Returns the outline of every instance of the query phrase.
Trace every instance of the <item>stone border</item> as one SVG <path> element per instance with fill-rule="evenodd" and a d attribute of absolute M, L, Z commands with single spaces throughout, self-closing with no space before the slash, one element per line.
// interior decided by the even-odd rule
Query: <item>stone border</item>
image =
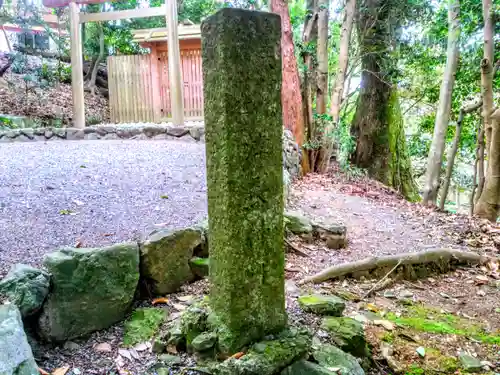
<path fill-rule="evenodd" d="M 54 128 L 50 127 L 42 128 L 24 128 L 4 130 L 0 130 L 0 142 L 6 143 L 15 142 L 49 141 L 66 140 L 124 140 L 128 139 L 137 140 L 154 140 L 177 139 L 192 141 L 204 141 L 204 127 L 202 122 L 194 123 L 189 123 L 184 126 L 174 126 L 170 124 L 115 124 L 92 126 L 83 129 L 71 128 Z"/>

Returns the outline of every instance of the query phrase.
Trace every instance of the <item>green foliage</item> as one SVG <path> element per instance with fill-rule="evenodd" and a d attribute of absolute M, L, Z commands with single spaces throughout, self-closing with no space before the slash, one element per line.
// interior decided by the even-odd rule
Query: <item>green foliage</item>
<path fill-rule="evenodd" d="M 96 125 L 102 123 L 102 118 L 100 116 L 96 115 L 90 115 L 86 120 L 87 125 Z"/>
<path fill-rule="evenodd" d="M 157 308 L 141 308 L 134 311 L 129 319 L 125 322 L 123 342 L 124 346 L 133 346 L 139 343 L 150 340 L 157 332 L 163 322 L 165 321 L 167 313 L 165 309 Z"/>

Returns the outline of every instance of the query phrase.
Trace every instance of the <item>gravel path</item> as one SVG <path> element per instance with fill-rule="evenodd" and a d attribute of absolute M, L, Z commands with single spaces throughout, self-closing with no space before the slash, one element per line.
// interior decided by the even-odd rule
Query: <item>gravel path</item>
<path fill-rule="evenodd" d="M 41 142 L 4 144 L 0 145 L 0 276 L 4 275 L 12 264 L 18 262 L 39 265 L 45 254 L 61 246 L 74 246 L 80 241 L 82 247 L 105 245 L 140 237 L 160 224 L 170 228 L 180 227 L 192 224 L 206 217 L 205 153 L 203 144 L 174 141 L 132 141 Z"/>

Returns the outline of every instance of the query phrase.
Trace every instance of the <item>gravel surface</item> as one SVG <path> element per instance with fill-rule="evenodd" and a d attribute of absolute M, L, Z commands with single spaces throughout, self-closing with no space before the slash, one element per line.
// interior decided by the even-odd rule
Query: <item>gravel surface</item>
<path fill-rule="evenodd" d="M 193 224 L 206 216 L 205 144 L 179 141 L 131 141 L 43 142 L 0 144 L 0 276 L 4 275 L 13 263 L 20 262 L 36 265 L 41 263 L 45 254 L 59 247 L 80 245 L 84 247 L 100 246 L 137 238 L 160 226 L 176 228 Z"/>

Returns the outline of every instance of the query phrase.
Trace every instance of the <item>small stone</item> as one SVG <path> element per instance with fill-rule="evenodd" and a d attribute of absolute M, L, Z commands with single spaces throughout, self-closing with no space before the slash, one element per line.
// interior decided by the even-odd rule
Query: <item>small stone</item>
<path fill-rule="evenodd" d="M 476 358 L 466 353 L 461 352 L 459 355 L 459 359 L 463 367 L 463 369 L 467 372 L 477 372 L 481 371 L 482 367 L 481 361 L 480 361 Z"/>
<path fill-rule="evenodd" d="M 337 296 L 332 296 L 315 294 L 313 295 L 307 295 L 298 297 L 298 302 L 300 306 L 304 311 L 318 314 L 322 315 L 341 316 L 345 308 L 345 301 Z"/>
<path fill-rule="evenodd" d="M 313 223 L 313 235 L 326 243 L 328 248 L 333 249 L 339 249 L 347 247 L 346 228 L 344 225 L 338 224 L 325 224 Z"/>
<path fill-rule="evenodd" d="M 300 290 L 296 284 L 291 280 L 286 280 L 285 283 L 285 289 L 287 294 L 293 297 L 298 297 L 300 294 Z"/>
<path fill-rule="evenodd" d="M 394 291 L 390 290 L 385 290 L 383 296 L 386 298 L 394 299 L 397 298 L 396 293 L 395 295 Z"/>
<path fill-rule="evenodd" d="M 189 130 L 184 127 L 180 126 L 175 126 L 177 127 L 168 127 L 167 130 L 167 134 L 172 136 L 179 137 L 177 138 L 182 137 L 190 132 L 189 131 Z"/>
<path fill-rule="evenodd" d="M 202 352 L 207 350 L 213 348 L 217 340 L 217 336 L 215 333 L 211 332 L 206 332 L 201 334 L 194 338 L 191 344 L 194 350 L 198 352 Z"/>
<path fill-rule="evenodd" d="M 94 349 L 98 352 L 112 352 L 112 348 L 110 344 L 108 343 L 101 343 L 97 345 L 96 345 Z"/>
<path fill-rule="evenodd" d="M 426 353 L 425 348 L 420 346 L 416 349 L 417 355 L 418 353 L 420 357 L 424 358 Z"/>
<path fill-rule="evenodd" d="M 414 295 L 414 293 L 408 290 L 402 290 L 399 294 L 400 298 L 412 298 Z"/>
<path fill-rule="evenodd" d="M 284 213 L 285 229 L 289 231 L 294 234 L 301 235 L 308 234 L 312 234 L 313 229 L 311 221 L 307 218 L 299 213 L 294 211 L 288 211 Z"/>
<path fill-rule="evenodd" d="M 182 359 L 178 356 L 173 355 L 169 354 L 163 354 L 158 357 L 158 358 L 160 362 L 168 366 L 174 366 L 181 365 L 182 363 Z"/>
<path fill-rule="evenodd" d="M 79 349 L 80 349 L 80 345 L 72 341 L 66 341 L 63 346 L 64 349 L 67 350 L 71 351 L 75 351 Z"/>

